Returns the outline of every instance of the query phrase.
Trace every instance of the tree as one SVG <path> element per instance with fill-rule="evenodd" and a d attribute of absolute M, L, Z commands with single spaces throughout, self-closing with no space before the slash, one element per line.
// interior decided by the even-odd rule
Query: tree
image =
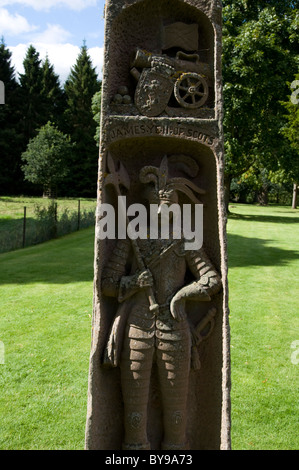
<path fill-rule="evenodd" d="M 59 126 L 64 124 L 62 120 L 66 103 L 64 90 L 60 86 L 59 76 L 55 74 L 54 68 L 51 64 L 47 56 L 41 67 L 42 75 L 42 94 L 46 108 L 47 120 L 55 123 Z"/>
<path fill-rule="evenodd" d="M 20 88 L 17 82 L 14 69 L 11 64 L 11 53 L 4 43 L 4 38 L 0 43 L 0 79 L 5 83 L 5 105 L 0 105 L 0 164 L 1 168 L 0 177 L 0 194 L 16 194 L 20 187 L 23 176 L 21 170 L 21 160 L 20 158 L 22 146 L 22 136 L 19 123 L 21 117 L 19 112 L 21 100 L 20 95 Z"/>
<path fill-rule="evenodd" d="M 69 137 L 57 129 L 52 123 L 49 122 L 40 129 L 36 137 L 30 140 L 26 151 L 22 155 L 22 159 L 25 163 L 23 168 L 25 179 L 35 184 L 42 185 L 44 192 L 44 196 L 49 195 L 51 198 L 56 192 L 57 186 L 68 173 L 67 163 L 68 157 L 72 150 L 73 146 Z"/>
<path fill-rule="evenodd" d="M 47 122 L 46 103 L 42 92 L 43 88 L 43 76 L 39 54 L 31 44 L 28 49 L 23 63 L 24 69 L 24 73 L 20 75 L 20 82 L 22 94 L 23 106 L 22 112 L 23 116 L 22 122 L 24 137 L 24 147 L 26 148 L 28 141 L 36 135 L 39 128 Z"/>
<path fill-rule="evenodd" d="M 297 209 L 297 194 L 299 178 L 299 101 L 298 97 L 299 83 L 299 75 L 298 73 L 290 86 L 292 94 L 287 102 L 282 103 L 287 112 L 286 119 L 287 121 L 285 125 L 282 129 L 282 133 L 289 141 L 292 152 L 290 152 L 285 157 L 285 161 L 283 165 L 287 171 L 293 183 L 293 197 L 292 208 Z"/>
<path fill-rule="evenodd" d="M 93 118 L 92 107 L 92 99 L 95 93 L 99 91 L 101 85 L 97 77 L 96 71 L 89 56 L 85 43 L 81 48 L 81 50 L 76 62 L 65 84 L 65 89 L 67 100 L 67 107 L 65 115 L 67 124 L 66 130 L 71 135 L 72 141 L 76 143 L 74 150 L 71 157 L 70 166 L 72 169 L 68 179 L 68 194 L 94 197 L 96 194 L 98 158 L 98 150 L 94 138 L 96 131 L 96 123 Z"/>
<path fill-rule="evenodd" d="M 100 130 L 101 110 L 101 101 L 102 95 L 101 91 L 95 93 L 92 100 L 92 109 L 94 120 L 97 124 L 96 133 L 94 137 L 98 147 L 99 147 L 100 141 Z"/>
<path fill-rule="evenodd" d="M 296 27 L 296 12 L 293 1 L 280 0 L 273 0 L 263 1 L 253 0 L 249 2 L 242 0 L 227 0 L 223 2 L 224 30 L 223 70 L 224 84 L 224 100 L 225 112 L 224 123 L 226 158 L 225 179 L 228 203 L 230 185 L 232 178 L 238 177 L 248 170 L 257 162 L 264 168 L 279 169 L 279 163 L 285 152 L 286 142 L 281 136 L 280 129 L 284 121 L 285 112 L 280 102 L 281 97 L 286 98 L 288 93 L 286 83 L 288 79 L 297 69 L 297 59 L 294 40 Z"/>

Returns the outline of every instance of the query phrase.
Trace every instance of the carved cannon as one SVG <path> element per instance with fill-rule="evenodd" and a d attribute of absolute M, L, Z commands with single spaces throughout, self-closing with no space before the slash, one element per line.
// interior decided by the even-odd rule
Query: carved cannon
<path fill-rule="evenodd" d="M 211 85 L 212 75 L 209 65 L 201 62 L 200 61 L 198 54 L 187 54 L 181 51 L 177 53 L 176 57 L 172 58 L 166 55 L 156 55 L 143 50 L 138 49 L 132 65 L 131 73 L 138 82 L 135 95 L 135 103 L 140 112 L 145 115 L 150 117 L 157 116 L 164 111 L 168 103 L 173 92 L 177 103 L 182 107 L 188 109 L 197 109 L 205 104 L 209 96 L 209 85 Z M 141 73 L 138 69 L 142 69 Z"/>

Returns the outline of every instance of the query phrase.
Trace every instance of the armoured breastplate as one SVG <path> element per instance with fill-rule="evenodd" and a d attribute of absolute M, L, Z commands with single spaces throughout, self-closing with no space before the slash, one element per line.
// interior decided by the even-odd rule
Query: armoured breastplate
<path fill-rule="evenodd" d="M 160 306 L 168 304 L 174 295 L 184 284 L 184 280 L 186 268 L 185 254 L 183 250 L 183 241 L 171 240 L 159 240 L 141 240 L 138 242 L 142 256 L 145 262 L 146 267 L 151 271 L 154 281 L 154 289 L 156 300 Z"/>

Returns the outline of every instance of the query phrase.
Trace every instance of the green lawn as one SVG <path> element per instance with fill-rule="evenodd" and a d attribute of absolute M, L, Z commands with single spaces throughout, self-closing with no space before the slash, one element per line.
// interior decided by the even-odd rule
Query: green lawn
<path fill-rule="evenodd" d="M 0 255 L 0 339 L 5 347 L 5 363 L 0 365 L 0 449 L 83 449 L 86 411 L 88 368 L 90 346 L 93 285 L 93 228 L 30 248 Z M 292 342 L 299 340 L 298 309 L 299 289 L 298 230 L 299 212 L 287 208 L 234 205 L 228 224 L 229 239 L 231 332 L 232 338 L 232 433 L 233 449 L 298 449 L 298 378 L 299 366 L 291 362 Z"/>
<path fill-rule="evenodd" d="M 34 218 L 35 216 L 35 206 L 46 207 L 51 203 L 51 200 L 40 197 L 8 197 L 0 196 L 0 230 L 5 227 L 5 222 L 8 223 L 15 220 L 22 219 L 24 214 L 24 207 L 27 207 L 27 216 Z M 78 199 L 64 198 L 55 199 L 58 209 L 58 215 L 66 209 L 72 212 L 78 210 Z M 80 198 L 81 210 L 93 209 L 96 203 L 96 199 L 84 199 Z"/>
<path fill-rule="evenodd" d="M 229 242 L 231 334 L 232 370 L 232 433 L 234 449 L 299 449 L 298 421 L 299 411 L 298 400 L 299 378 L 299 365 L 292 364 L 291 355 L 295 352 L 291 348 L 292 343 L 299 339 L 299 317 L 298 313 L 299 301 L 299 233 L 298 228 L 299 212 L 283 207 L 263 207 L 239 205 L 231 206 L 232 215 L 228 223 Z"/>
<path fill-rule="evenodd" d="M 0 331 L 0 339 L 5 345 L 5 364 L 0 366 L 0 429 L 0 449 L 79 449 L 84 447 L 84 432 L 86 411 L 87 381 L 91 329 L 93 265 L 93 228 L 50 242 L 20 251 L 0 255 L 0 296 L 1 300 Z"/>

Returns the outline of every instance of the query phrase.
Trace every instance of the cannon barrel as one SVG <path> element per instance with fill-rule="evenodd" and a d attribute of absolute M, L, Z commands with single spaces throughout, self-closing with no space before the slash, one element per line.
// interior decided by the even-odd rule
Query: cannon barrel
<path fill-rule="evenodd" d="M 193 72 L 207 76 L 208 78 L 212 78 L 211 68 L 210 68 L 209 64 L 204 63 L 199 61 L 199 56 L 195 54 L 191 55 L 186 54 L 182 52 L 178 53 L 176 58 L 172 58 L 166 55 L 160 54 L 154 54 L 144 50 L 138 49 L 134 60 L 131 67 L 144 68 L 150 68 L 153 61 L 157 60 L 173 67 L 176 71 L 187 72 Z"/>

